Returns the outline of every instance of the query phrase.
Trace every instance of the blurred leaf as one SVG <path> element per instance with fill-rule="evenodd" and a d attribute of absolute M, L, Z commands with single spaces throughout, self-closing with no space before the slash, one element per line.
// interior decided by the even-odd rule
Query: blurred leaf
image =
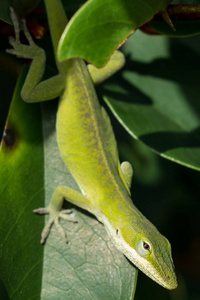
<path fill-rule="evenodd" d="M 0 280 L 0 299 L 7 300 L 9 300 L 9 298 L 5 288 L 2 282 Z"/>
<path fill-rule="evenodd" d="M 18 13 L 20 17 L 22 17 L 28 14 L 29 13 L 39 4 L 40 0 L 12 0 L 12 5 L 17 13 Z"/>
<path fill-rule="evenodd" d="M 11 24 L 12 23 L 10 17 L 10 12 L 9 8 L 11 5 L 11 0 L 0 0 L 0 19 L 6 22 Z"/>
<path fill-rule="evenodd" d="M 70 20 L 62 36 L 58 50 L 58 56 L 60 60 L 63 60 L 78 57 L 82 58 L 94 64 L 98 67 L 103 66 L 117 47 L 122 43 L 133 33 L 135 29 L 151 19 L 159 10 L 165 10 L 166 6 L 172 0 L 135 0 L 134 2 L 131 0 L 90 0 L 85 3 Z"/>
<path fill-rule="evenodd" d="M 11 5 L 15 10 L 20 16 L 24 16 L 34 9 L 38 4 L 41 1 L 39 0 L 0 0 L 0 19 L 10 24 L 12 24 L 12 22 L 10 18 L 10 9 Z"/>
<path fill-rule="evenodd" d="M 125 67 L 122 78 L 116 83 L 111 82 L 104 85 L 105 100 L 119 121 L 132 136 L 140 139 L 147 145 L 156 151 L 162 156 L 194 169 L 200 170 L 200 113 L 199 82 L 200 56 L 197 39 L 194 47 L 193 39 L 170 39 L 166 37 L 156 36 L 149 36 L 137 31 L 124 46 L 124 51 L 129 58 Z"/>
<path fill-rule="evenodd" d="M 72 0 L 74 1 L 69 0 L 65 0 L 63 1 L 62 2 L 65 9 L 66 12 L 67 10 L 67 15 L 70 19 L 74 13 L 88 0 Z"/>
<path fill-rule="evenodd" d="M 142 143 L 140 141 L 134 140 L 129 136 L 129 137 L 128 141 L 124 141 L 118 140 L 118 149 L 120 154 L 121 160 L 122 161 L 129 161 L 133 167 L 134 169 L 134 180 L 133 187 L 135 183 L 135 179 L 142 184 L 146 186 L 152 186 L 160 181 L 162 177 L 162 174 L 161 169 L 158 162 L 158 156 L 156 155 L 151 151 Z M 134 187 L 133 190 L 134 192 Z"/>
<path fill-rule="evenodd" d="M 43 224 L 43 219 L 37 220 L 32 212 L 34 207 L 42 204 L 44 198 L 43 185 L 43 150 L 41 142 L 42 138 L 40 108 L 38 105 L 28 105 L 23 102 L 19 94 L 25 77 L 24 73 L 20 78 L 17 85 L 8 117 L 0 150 L 0 193 L 1 197 L 0 206 L 0 243 L 1 247 L 0 256 L 0 277 L 10 299 L 30 299 L 30 295 L 35 299 L 39 299 L 41 285 L 42 271 L 42 257 L 43 249 L 38 242 L 38 236 Z"/>

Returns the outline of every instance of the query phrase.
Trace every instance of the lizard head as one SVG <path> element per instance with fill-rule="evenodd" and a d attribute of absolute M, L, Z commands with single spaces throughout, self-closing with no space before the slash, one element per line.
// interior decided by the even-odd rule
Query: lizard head
<path fill-rule="evenodd" d="M 154 225 L 150 222 L 141 214 L 140 218 L 137 218 L 137 223 L 134 218 L 133 222 L 124 223 L 117 227 L 115 231 L 114 241 L 118 249 L 137 267 L 149 277 L 155 281 L 162 286 L 168 289 L 175 289 L 177 286 L 177 282 L 176 275 L 174 270 L 174 266 L 171 253 L 171 246 L 168 240 L 162 235 L 159 232 Z"/>
<path fill-rule="evenodd" d="M 127 198 L 126 202 L 124 203 L 123 199 L 117 202 L 116 208 L 114 205 L 106 206 L 106 214 L 103 213 L 98 215 L 99 220 L 104 224 L 107 231 L 108 232 L 117 248 L 139 269 L 149 277 L 163 287 L 171 290 L 177 288 L 178 285 L 171 253 L 171 246 L 169 242 L 157 229 L 149 220 L 145 218 L 141 212 L 133 205 L 131 199 Z"/>

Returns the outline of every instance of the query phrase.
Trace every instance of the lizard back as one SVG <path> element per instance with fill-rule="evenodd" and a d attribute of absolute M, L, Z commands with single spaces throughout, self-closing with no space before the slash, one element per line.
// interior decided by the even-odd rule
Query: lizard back
<path fill-rule="evenodd" d="M 66 88 L 63 96 L 60 100 L 57 116 L 57 138 L 61 154 L 64 161 L 84 194 L 91 197 L 97 195 L 101 196 L 102 191 L 109 191 L 110 194 L 116 194 L 116 189 L 122 188 L 126 190 L 118 171 L 119 162 L 116 142 L 110 121 L 105 110 L 100 105 L 85 63 L 82 60 L 76 59 L 69 61 Z"/>

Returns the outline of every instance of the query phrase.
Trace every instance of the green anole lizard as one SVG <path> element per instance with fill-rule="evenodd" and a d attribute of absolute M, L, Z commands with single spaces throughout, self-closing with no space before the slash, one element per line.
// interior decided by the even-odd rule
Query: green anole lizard
<path fill-rule="evenodd" d="M 127 162 L 123 162 L 120 166 L 116 142 L 110 121 L 105 110 L 99 104 L 91 78 L 95 81 L 101 81 L 101 77 L 108 77 L 112 71 L 120 68 L 123 64 L 123 57 L 118 51 L 102 70 L 96 70 L 94 75 L 94 68 L 90 66 L 90 75 L 84 62 L 80 59 L 74 59 L 61 63 L 56 59 L 59 74 L 45 81 L 41 81 L 45 66 L 45 52 L 34 43 L 25 25 L 22 26 L 29 45 L 21 44 L 19 38 L 19 27 L 17 19 L 12 10 L 12 17 L 15 28 L 16 38 L 9 38 L 13 49 L 8 50 L 9 53 L 26 58 L 33 59 L 31 66 L 21 93 L 23 99 L 27 102 L 37 102 L 49 100 L 61 96 L 58 107 L 56 128 L 58 145 L 62 158 L 79 186 L 82 194 L 66 186 L 59 186 L 54 193 L 49 207 L 37 209 L 33 211 L 40 214 L 49 213 L 50 218 L 42 233 L 41 243 L 44 242 L 50 230 L 50 226 L 54 223 L 62 237 L 67 240 L 65 233 L 59 222 L 60 217 L 68 221 L 74 221 L 68 214 L 69 210 L 62 210 L 63 200 L 64 199 L 94 214 L 100 222 L 102 222 L 117 248 L 134 264 L 147 275 L 165 288 L 174 289 L 178 286 L 171 254 L 171 246 L 167 239 L 159 233 L 155 226 L 150 223 L 134 205 L 130 197 L 130 188 L 132 176 L 132 166 Z M 67 19 L 60 0 L 45 0 L 55 57 L 60 37 L 67 23 Z"/>

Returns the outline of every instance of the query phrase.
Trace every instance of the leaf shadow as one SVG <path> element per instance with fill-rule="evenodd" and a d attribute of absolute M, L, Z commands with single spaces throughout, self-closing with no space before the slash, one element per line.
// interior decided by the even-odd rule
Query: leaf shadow
<path fill-rule="evenodd" d="M 161 58 L 155 59 L 149 63 L 145 63 L 131 60 L 128 56 L 126 67 L 126 70 L 131 72 L 132 71 L 142 75 L 165 79 L 178 84 L 186 97 L 188 101 L 194 108 L 196 110 L 200 111 L 200 101 L 197 102 L 197 97 L 200 100 L 199 85 L 200 56 L 200 54 L 187 45 L 182 43 L 179 39 L 175 39 L 171 38 L 173 39 L 169 39 L 169 46 L 170 58 Z M 200 37 L 196 37 L 197 43 L 200 42 Z M 193 38 L 189 38 L 192 40 Z"/>
<path fill-rule="evenodd" d="M 149 105 L 153 104 L 153 103 L 150 97 L 141 92 L 138 88 L 134 86 L 122 77 L 121 73 L 122 75 L 123 70 L 121 70 L 121 72 L 113 77 L 113 78 L 108 81 L 115 86 L 116 85 L 121 86 L 123 90 L 121 91 L 116 91 L 112 90 L 105 85 L 106 86 L 101 87 L 101 93 L 116 100 L 121 101 L 128 103 L 143 105 Z"/>
<path fill-rule="evenodd" d="M 199 127 L 194 130 L 190 132 L 185 132 L 180 133 L 176 132 L 159 132 L 142 135 L 139 137 L 144 143 L 149 145 L 151 147 L 162 153 L 164 153 L 170 150 L 178 148 L 200 148 L 200 127 Z"/>
<path fill-rule="evenodd" d="M 200 119 L 199 73 L 200 67 L 200 54 L 192 48 L 182 42 L 178 39 L 169 39 L 169 57 L 165 58 L 158 58 L 146 63 L 139 61 L 134 61 L 128 55 L 124 68 L 113 77 L 108 85 L 103 86 L 102 91 L 106 96 L 118 101 L 131 104 L 144 105 L 153 105 L 153 99 L 144 93 L 135 86 L 131 84 L 128 80 L 123 77 L 123 72 L 133 72 L 138 74 L 162 79 L 173 82 L 178 85 L 184 96 L 184 100 L 199 118 Z M 140 136 L 140 139 L 146 144 L 160 152 L 164 152 L 178 148 L 196 148 L 200 147 L 200 128 L 197 128 L 189 132 L 187 131 L 184 132 L 162 131 L 158 127 L 158 132 L 145 134 Z M 123 89 L 116 89 L 116 92 L 112 90 L 117 86 L 119 86 Z M 200 37 L 195 37 L 199 41 L 200 43 Z"/>

